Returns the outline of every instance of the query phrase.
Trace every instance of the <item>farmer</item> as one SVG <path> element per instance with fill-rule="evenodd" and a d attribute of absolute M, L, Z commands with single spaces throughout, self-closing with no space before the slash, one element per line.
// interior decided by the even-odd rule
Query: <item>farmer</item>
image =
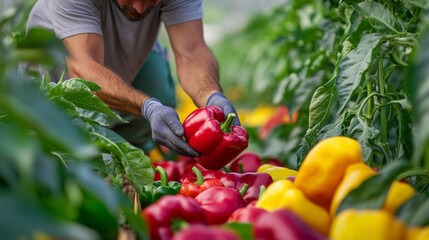
<path fill-rule="evenodd" d="M 178 77 L 180 84 L 198 107 L 209 106 L 218 106 L 223 109 L 225 116 L 229 113 L 236 112 L 230 101 L 223 95 L 219 81 L 218 63 L 203 39 L 202 10 L 202 0 L 38 0 L 30 13 L 27 28 L 40 27 L 53 30 L 58 38 L 62 40 L 69 53 L 66 63 L 68 77 L 77 77 L 92 81 L 99 85 L 102 89 L 95 94 L 113 109 L 121 112 L 129 124 L 112 122 L 112 128 L 132 144 L 146 150 L 153 148 L 153 142 L 158 143 L 181 155 L 195 157 L 200 155 L 189 146 L 183 138 L 184 131 L 174 107 L 176 106 L 174 85 L 164 49 L 156 42 L 161 23 L 164 23 L 174 54 Z M 240 125 L 237 118 L 234 125 Z"/>

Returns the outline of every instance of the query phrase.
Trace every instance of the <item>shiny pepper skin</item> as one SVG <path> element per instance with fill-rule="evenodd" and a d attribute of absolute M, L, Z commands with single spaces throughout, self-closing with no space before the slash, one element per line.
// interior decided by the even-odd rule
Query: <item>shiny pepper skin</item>
<path fill-rule="evenodd" d="M 313 229 L 325 236 L 329 233 L 330 217 L 326 210 L 307 199 L 305 195 L 298 189 L 294 185 L 290 180 L 278 180 L 269 185 L 257 201 L 255 206 L 269 211 L 273 211 L 281 209 L 289 209 Z"/>
<path fill-rule="evenodd" d="M 305 194 L 308 199 L 329 211 L 330 205 L 335 192 L 343 177 L 348 166 L 352 164 L 362 162 L 361 147 L 357 141 L 351 138 L 339 136 L 341 137 L 333 137 L 323 140 L 314 146 L 307 155 L 299 169 L 294 182 L 297 187 Z"/>
<path fill-rule="evenodd" d="M 405 224 L 395 218 L 392 214 L 383 210 L 364 210 L 346 209 L 336 216 L 333 221 L 330 233 L 330 239 L 337 240 L 360 240 L 364 239 L 383 240 L 401 240 L 405 235 Z"/>
<path fill-rule="evenodd" d="M 331 205 L 330 212 L 331 216 L 337 215 L 335 214 L 340 204 L 350 191 L 358 187 L 363 181 L 376 174 L 378 174 L 372 168 L 365 164 L 366 163 L 360 162 L 362 163 L 351 164 L 346 170 L 345 175 L 343 179 L 335 192 Z"/>

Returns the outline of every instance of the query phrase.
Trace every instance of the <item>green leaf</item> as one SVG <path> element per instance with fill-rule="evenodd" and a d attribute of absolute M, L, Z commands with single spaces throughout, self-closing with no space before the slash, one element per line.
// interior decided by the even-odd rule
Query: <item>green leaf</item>
<path fill-rule="evenodd" d="M 98 138 L 101 143 L 102 150 L 112 154 L 116 166 L 120 166 L 122 168 L 137 192 L 140 193 L 145 185 L 152 185 L 154 177 L 154 170 L 150 162 L 150 158 L 146 156 L 142 150 L 133 146 L 112 130 L 99 126 L 94 126 L 93 134 Z"/>
<path fill-rule="evenodd" d="M 427 123 L 429 122 L 429 55 L 428 51 L 422 51 L 417 52 L 409 71 L 410 75 L 409 87 L 410 91 L 410 97 L 413 108 L 413 119 L 415 122 L 415 131 L 414 141 L 415 145 L 413 158 L 417 165 L 426 167 L 429 171 L 429 127 Z M 420 44 L 422 47 L 429 46 L 429 26 L 428 24 L 422 33 Z"/>
<path fill-rule="evenodd" d="M 376 29 L 380 31 L 388 31 L 396 33 L 403 31 L 403 25 L 400 20 L 395 17 L 385 6 L 377 2 L 373 1 L 363 1 L 356 6 L 356 10 L 364 17 L 370 20 L 371 25 Z"/>
<path fill-rule="evenodd" d="M 17 48 L 12 52 L 14 53 L 12 61 L 17 60 L 19 62 L 28 61 L 34 63 L 41 63 L 51 65 L 55 65 L 59 62 L 63 62 L 67 52 L 61 40 L 58 39 L 52 31 L 46 29 L 38 28 L 31 28 L 26 34 L 25 38 L 17 43 Z"/>
<path fill-rule="evenodd" d="M 231 222 L 229 223 L 223 225 L 223 226 L 232 230 L 239 235 L 240 239 L 243 239 L 250 240 L 254 239 L 253 229 L 253 225 L 248 223 Z"/>
<path fill-rule="evenodd" d="M 69 171 L 80 184 L 81 186 L 100 200 L 106 207 L 112 215 L 116 215 L 119 211 L 118 206 L 119 208 L 119 202 L 115 192 L 113 190 L 107 183 L 107 182 L 100 178 L 101 177 L 95 173 L 88 165 L 82 164 L 77 165 L 69 165 Z"/>
<path fill-rule="evenodd" d="M 351 98 L 355 90 L 361 85 L 364 75 L 370 66 L 373 59 L 373 50 L 377 47 L 379 43 L 382 38 L 382 34 L 369 34 L 364 36 L 358 46 L 347 54 L 341 61 L 339 65 L 338 75 L 336 79 L 336 83 L 338 91 L 339 97 L 340 111 L 338 112 L 343 112 Z"/>
<path fill-rule="evenodd" d="M 385 201 L 388 192 L 393 182 L 400 174 L 414 168 L 410 162 L 402 161 L 398 160 L 388 165 L 381 169 L 380 173 L 366 180 L 358 187 L 352 190 L 344 199 L 341 203 L 337 211 L 337 214 L 346 209 L 352 208 L 353 209 L 381 209 Z"/>
<path fill-rule="evenodd" d="M 8 89 L 6 95 L 0 93 L 0 107 L 4 108 L 10 114 L 10 118 L 20 123 L 23 127 L 32 129 L 39 134 L 42 139 L 63 151 L 72 153 L 79 158 L 82 159 L 93 156 L 96 152 L 95 148 L 89 144 L 88 137 L 83 131 L 73 124 L 70 117 L 50 102 L 38 92 L 38 88 L 30 81 L 17 78 L 13 78 L 17 76 L 11 76 L 12 79 L 8 80 Z"/>
<path fill-rule="evenodd" d="M 21 195 L 17 193 L 7 192 L 0 191 L 0 200 L 1 198 L 0 210 L 4 216 L 0 218 L 0 231 L 3 239 L 35 239 L 36 234 L 48 236 L 61 239 L 79 239 L 83 240 L 100 239 L 96 232 L 82 225 L 75 223 L 65 223 L 53 218 L 47 210 L 30 199 L 26 196 Z"/>
<path fill-rule="evenodd" d="M 406 0 L 410 3 L 420 8 L 425 9 L 429 9 L 429 1 L 427 0 Z"/>
<path fill-rule="evenodd" d="M 369 124 L 364 120 L 357 116 L 355 116 L 351 121 L 349 127 L 348 132 L 347 134 L 358 141 L 362 147 L 362 156 L 365 161 L 366 162 L 370 165 L 372 164 L 370 161 L 371 156 L 373 151 L 372 143 L 379 137 L 379 130 L 377 129 L 373 126 Z"/>
<path fill-rule="evenodd" d="M 115 118 L 125 122 L 119 115 L 114 112 L 102 101 L 93 93 L 93 89 L 99 90 L 96 85 L 88 82 L 81 79 L 70 79 L 62 82 L 63 92 L 63 97 L 73 103 L 78 107 L 88 110 L 90 110 L 106 114 L 107 116 Z"/>
<path fill-rule="evenodd" d="M 424 192 L 414 196 L 398 208 L 395 214 L 396 217 L 404 222 L 408 226 L 424 226 L 429 224 L 429 192 Z"/>
<path fill-rule="evenodd" d="M 336 76 L 336 72 L 335 71 L 333 78 L 318 88 L 316 90 L 312 97 L 309 109 L 309 127 L 310 131 L 319 127 L 326 120 L 330 113 L 330 110 L 336 98 L 336 93 L 335 82 L 334 80 Z"/>

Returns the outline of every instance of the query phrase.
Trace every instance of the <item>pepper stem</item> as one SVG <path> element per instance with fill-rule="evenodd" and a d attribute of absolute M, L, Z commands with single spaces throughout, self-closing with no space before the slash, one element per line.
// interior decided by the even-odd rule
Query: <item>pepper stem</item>
<path fill-rule="evenodd" d="M 246 192 L 248 190 L 249 186 L 246 182 L 239 191 L 240 195 L 243 196 Z"/>
<path fill-rule="evenodd" d="M 258 195 L 260 198 L 265 191 L 266 189 L 266 186 L 265 185 L 261 185 L 260 188 L 259 195 Z"/>
<path fill-rule="evenodd" d="M 236 116 L 236 114 L 234 113 L 229 113 L 227 118 L 225 122 L 221 124 L 221 130 L 224 132 L 231 132 L 232 130 L 232 122 Z"/>
<path fill-rule="evenodd" d="M 193 165 L 192 170 L 195 174 L 197 178 L 197 182 L 196 180 L 195 184 L 200 185 L 204 182 L 204 179 L 202 174 L 200 170 L 195 166 L 194 167 Z"/>
<path fill-rule="evenodd" d="M 165 170 L 165 169 L 160 166 L 157 166 L 155 169 L 156 171 L 160 173 L 161 186 L 165 187 L 168 186 L 168 176 Z"/>

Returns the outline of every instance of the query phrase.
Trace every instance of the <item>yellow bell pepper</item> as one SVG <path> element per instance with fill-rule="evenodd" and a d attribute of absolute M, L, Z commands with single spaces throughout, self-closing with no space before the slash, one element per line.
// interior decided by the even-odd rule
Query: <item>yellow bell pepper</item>
<path fill-rule="evenodd" d="M 269 185 L 260 197 L 256 203 L 256 207 L 258 207 L 270 211 L 281 209 L 289 209 L 312 228 L 326 236 L 329 232 L 330 220 L 330 216 L 326 210 L 308 200 L 302 192 L 294 186 L 292 182 L 288 180 L 278 180 Z"/>
<path fill-rule="evenodd" d="M 398 181 L 394 181 L 387 195 L 385 203 L 383 208 L 386 210 L 392 212 L 390 213 L 395 213 L 398 207 L 399 207 L 415 195 L 415 191 L 413 187 L 410 184 Z"/>
<path fill-rule="evenodd" d="M 308 153 L 298 171 L 295 181 L 295 185 L 313 202 L 321 206 L 329 211 L 333 196 L 345 173 L 347 167 L 352 164 L 362 162 L 361 147 L 357 141 L 351 138 L 339 136 L 325 139 L 314 146 Z"/>
<path fill-rule="evenodd" d="M 401 240 L 405 235 L 406 228 L 404 223 L 394 218 L 391 213 L 383 210 L 364 210 L 348 209 L 341 212 L 333 221 L 330 232 L 330 239 L 335 240 L 363 240 L 361 239 L 370 240 Z"/>
<path fill-rule="evenodd" d="M 269 164 L 262 164 L 257 170 L 257 172 L 261 172 L 269 174 L 272 177 L 273 181 L 281 180 L 283 179 L 287 179 L 288 177 L 295 176 L 297 175 L 297 171 L 295 170 L 284 167 L 276 166 Z"/>
<path fill-rule="evenodd" d="M 427 227 L 411 227 L 406 230 L 406 240 L 428 240 L 429 238 L 429 226 L 425 226 Z"/>
<path fill-rule="evenodd" d="M 363 181 L 378 173 L 372 169 L 367 165 L 362 162 L 360 163 L 356 163 L 351 165 L 346 169 L 344 177 L 340 184 L 336 190 L 331 203 L 330 212 L 331 216 L 334 216 L 340 204 L 350 191 L 358 187 Z"/>

